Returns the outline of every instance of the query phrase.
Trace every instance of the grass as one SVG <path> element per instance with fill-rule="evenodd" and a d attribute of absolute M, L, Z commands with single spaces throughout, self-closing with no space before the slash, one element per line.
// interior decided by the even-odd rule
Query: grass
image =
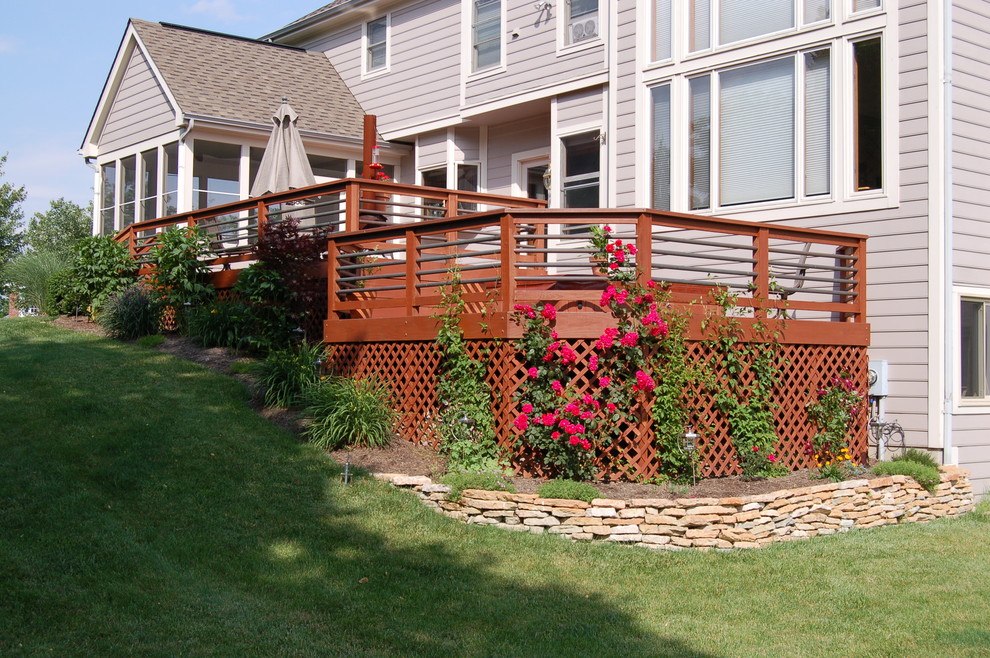
<path fill-rule="evenodd" d="M 424 508 L 412 495 L 366 479 L 344 487 L 334 462 L 250 412 L 243 386 L 198 366 L 138 347 L 60 330 L 39 320 L 0 320 L 0 655 L 460 655 L 473 656 L 586 655 L 715 656 L 986 655 L 990 609 L 990 505 L 959 520 L 865 531 L 742 553 L 656 553 L 616 546 L 589 545 L 459 524 Z"/>

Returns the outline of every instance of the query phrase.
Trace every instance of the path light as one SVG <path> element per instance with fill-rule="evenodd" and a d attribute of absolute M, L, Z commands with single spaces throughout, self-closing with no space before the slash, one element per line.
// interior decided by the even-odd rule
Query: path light
<path fill-rule="evenodd" d="M 349 453 L 345 459 L 344 470 L 341 476 L 343 484 L 350 484 L 352 478 L 350 468 Z"/>
<path fill-rule="evenodd" d="M 698 436 L 691 427 L 688 427 L 686 432 L 683 435 L 683 443 L 682 445 L 684 452 L 688 454 L 691 461 L 692 479 L 692 484 L 696 486 L 696 465 L 695 454 L 697 449 L 696 442 Z"/>

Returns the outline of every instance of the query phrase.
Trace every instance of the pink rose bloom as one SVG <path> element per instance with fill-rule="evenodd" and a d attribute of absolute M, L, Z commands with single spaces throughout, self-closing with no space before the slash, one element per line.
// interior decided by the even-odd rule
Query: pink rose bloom
<path fill-rule="evenodd" d="M 580 412 L 580 408 L 576 402 L 571 402 L 564 406 L 564 411 L 568 413 L 576 415 Z"/>
<path fill-rule="evenodd" d="M 572 435 L 569 437 L 569 441 L 570 445 L 575 446 L 573 445 L 577 445 L 582 442 L 581 441 L 576 435 Z"/>
<path fill-rule="evenodd" d="M 657 284 L 655 281 L 651 280 L 649 282 L 648 280 L 647 286 L 651 289 L 652 289 L 656 288 Z"/>
<path fill-rule="evenodd" d="M 620 250 L 620 251 L 615 252 L 614 257 L 617 262 L 622 263 L 625 261 L 625 252 L 624 252 Z"/>
<path fill-rule="evenodd" d="M 635 390 L 640 390 L 648 392 L 654 390 L 655 386 L 655 382 L 649 374 L 641 370 L 638 370 L 635 375 L 636 379 L 636 383 L 633 388 Z"/>
<path fill-rule="evenodd" d="M 612 228 L 610 226 L 606 226 L 605 225 L 604 230 L 606 233 L 610 233 L 612 232 Z"/>
<path fill-rule="evenodd" d="M 776 456 L 774 454 L 770 454 L 767 458 L 769 462 L 775 463 L 777 460 Z"/>
<path fill-rule="evenodd" d="M 523 413 L 528 414 L 532 412 L 533 411 L 533 407 L 531 404 L 527 403 L 522 406 L 522 409 Z"/>
<path fill-rule="evenodd" d="M 592 372 L 596 372 L 599 366 L 598 359 L 597 355 L 591 355 L 589 358 L 589 368 Z"/>
<path fill-rule="evenodd" d="M 588 394 L 584 394 L 582 398 L 582 403 L 588 405 L 590 405 L 594 403 L 594 399 L 592 395 Z"/>
<path fill-rule="evenodd" d="M 540 423 L 545 426 L 552 426 L 557 420 L 555 415 L 551 413 L 544 413 L 540 419 Z"/>
<path fill-rule="evenodd" d="M 591 448 L 591 443 L 587 440 L 586 439 L 582 441 L 581 446 L 584 450 L 590 450 Z"/>
<path fill-rule="evenodd" d="M 554 331 L 551 332 L 551 337 L 553 340 L 557 340 L 559 337 L 558 332 Z"/>
<path fill-rule="evenodd" d="M 615 245 L 611 244 L 607 244 L 605 248 L 606 252 L 611 253 L 615 252 Z"/>
<path fill-rule="evenodd" d="M 621 345 L 628 347 L 632 347 L 636 345 L 639 339 L 639 334 L 635 332 L 629 332 L 623 336 L 620 341 Z"/>
<path fill-rule="evenodd" d="M 527 414 L 521 414 L 515 419 L 514 424 L 519 430 L 526 430 L 529 424 L 529 420 Z"/>
<path fill-rule="evenodd" d="M 562 435 L 560 431 L 555 431 L 551 433 L 551 438 L 555 440 L 559 439 Z"/>
<path fill-rule="evenodd" d="M 557 315 L 557 311 L 555 307 L 551 304 L 546 304 L 543 308 L 541 312 L 544 318 L 548 320 L 554 320 Z"/>
<path fill-rule="evenodd" d="M 531 367 L 528 371 L 528 376 L 531 378 L 537 378 L 539 374 L 538 369 L 535 367 Z"/>
<path fill-rule="evenodd" d="M 759 452 L 759 447 L 754 445 L 753 447 L 753 451 L 755 452 Z"/>
<path fill-rule="evenodd" d="M 600 387 L 605 388 L 609 387 L 611 380 L 609 377 L 603 377 L 599 378 L 598 383 Z"/>
<path fill-rule="evenodd" d="M 635 245 L 631 244 L 630 244 L 626 246 L 628 251 L 631 255 L 635 255 L 637 252 Z"/>
<path fill-rule="evenodd" d="M 588 420 L 594 417 L 594 412 L 592 411 L 585 411 L 580 414 L 580 418 L 584 420 Z"/>
<path fill-rule="evenodd" d="M 623 243 L 624 242 L 620 239 L 615 240 L 615 244 L 617 247 L 621 247 Z"/>
<path fill-rule="evenodd" d="M 617 292 L 615 296 L 616 301 L 620 304 L 625 304 L 628 298 L 629 294 L 629 290 L 622 290 Z"/>
<path fill-rule="evenodd" d="M 563 387 L 559 381 L 560 380 L 553 380 L 551 383 L 552 390 L 559 394 L 563 391 Z"/>
<path fill-rule="evenodd" d="M 610 262 L 608 266 L 609 269 L 614 271 L 615 270 L 619 269 L 619 263 L 617 262 Z"/>
<path fill-rule="evenodd" d="M 616 405 L 613 403 L 610 402 L 606 403 L 606 409 L 610 412 L 614 413 L 617 409 Z"/>
<path fill-rule="evenodd" d="M 604 306 L 608 304 L 615 295 L 616 294 L 616 290 L 614 286 L 609 286 L 602 294 L 600 301 L 600 305 Z"/>
<path fill-rule="evenodd" d="M 655 337 L 658 336 L 663 337 L 667 337 L 669 334 L 669 329 L 668 324 L 661 320 L 658 324 L 651 329 L 651 335 Z"/>

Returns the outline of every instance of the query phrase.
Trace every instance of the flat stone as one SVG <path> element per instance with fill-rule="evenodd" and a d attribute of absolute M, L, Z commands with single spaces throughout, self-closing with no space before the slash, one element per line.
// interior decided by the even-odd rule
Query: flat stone
<path fill-rule="evenodd" d="M 671 541 L 671 537 L 667 536 L 651 534 L 642 534 L 641 542 L 648 544 L 660 545 L 669 544 Z"/>
<path fill-rule="evenodd" d="M 741 507 L 741 512 L 749 512 L 755 510 L 760 510 L 764 507 L 764 503 L 758 502 L 748 502 Z"/>
<path fill-rule="evenodd" d="M 507 499 L 513 502 L 522 503 L 531 503 L 539 498 L 534 494 L 510 494 Z"/>
<path fill-rule="evenodd" d="M 618 514 L 620 518 L 630 518 L 643 517 L 646 515 L 646 511 L 645 507 L 627 507 L 627 508 L 618 510 Z"/>
<path fill-rule="evenodd" d="M 687 516 L 698 515 L 710 515 L 735 514 L 737 510 L 733 507 L 722 506 L 718 505 L 704 505 L 687 508 L 685 511 Z"/>
<path fill-rule="evenodd" d="M 717 529 L 699 528 L 691 528 L 686 531 L 685 537 L 689 539 L 697 539 L 701 538 L 712 539 L 717 538 L 721 531 Z"/>
<path fill-rule="evenodd" d="M 451 489 L 450 485 L 446 485 L 437 483 L 432 483 L 423 485 L 422 490 L 424 493 L 443 494 L 449 493 Z"/>
<path fill-rule="evenodd" d="M 585 509 L 561 507 L 557 508 L 551 508 L 551 514 L 556 517 L 562 518 L 566 518 L 579 516 L 583 516 L 585 512 Z"/>
<path fill-rule="evenodd" d="M 590 533 L 583 532 L 580 532 L 569 535 L 570 539 L 581 541 L 588 541 L 593 539 L 594 535 Z"/>
<path fill-rule="evenodd" d="M 636 534 L 640 533 L 638 525 L 625 525 L 621 526 L 610 526 L 611 531 L 610 533 L 611 535 L 622 534 Z"/>
<path fill-rule="evenodd" d="M 489 518 L 481 516 L 472 516 L 466 521 L 470 524 L 488 525 L 499 523 L 493 518 Z"/>
<path fill-rule="evenodd" d="M 749 511 L 741 512 L 735 514 L 735 523 L 743 523 L 762 517 L 762 511 L 758 509 L 754 509 Z"/>
<path fill-rule="evenodd" d="M 423 476 L 418 476 L 398 475 L 391 478 L 392 485 L 403 487 L 409 487 L 434 484 L 429 477 Z"/>
<path fill-rule="evenodd" d="M 712 498 L 680 498 L 675 500 L 676 503 L 682 507 L 686 508 L 694 506 L 718 505 L 720 499 Z"/>
<path fill-rule="evenodd" d="M 510 531 L 521 532 L 527 532 L 531 529 L 527 526 L 516 524 L 511 524 L 499 523 L 494 525 L 496 527 Z"/>
<path fill-rule="evenodd" d="M 626 507 L 626 501 L 618 499 L 606 499 L 598 498 L 592 500 L 591 504 L 592 508 L 607 508 L 622 509 Z"/>
<path fill-rule="evenodd" d="M 603 525 L 603 519 L 598 517 L 589 517 L 585 516 L 583 517 L 572 517 L 568 519 L 568 523 L 572 525 L 587 526 L 598 526 Z"/>
<path fill-rule="evenodd" d="M 570 534 L 581 531 L 581 527 L 570 525 L 559 525 L 561 526 L 552 527 L 548 528 L 548 533 L 553 534 Z"/>
<path fill-rule="evenodd" d="M 614 534 L 609 536 L 606 541 L 615 542 L 640 542 L 643 538 L 642 534 L 638 534 L 618 535 Z"/>
<path fill-rule="evenodd" d="M 528 518 L 523 520 L 523 524 L 530 526 L 559 526 L 560 522 L 557 518 L 550 516 L 543 518 Z"/>
<path fill-rule="evenodd" d="M 650 524 L 665 525 L 675 525 L 679 523 L 679 517 L 675 517 L 668 515 L 648 515 L 645 516 L 645 522 Z"/>
<path fill-rule="evenodd" d="M 596 517 L 617 517 L 617 509 L 614 507 L 608 507 L 596 506 L 587 509 L 585 513 L 589 516 Z"/>
<path fill-rule="evenodd" d="M 645 520 L 642 516 L 637 518 L 604 518 L 604 525 L 622 525 L 633 524 L 638 525 L 645 522 Z"/>
<path fill-rule="evenodd" d="M 747 503 L 747 499 L 742 497 L 728 497 L 720 499 L 718 504 L 724 506 L 732 506 L 736 507 L 741 506 Z"/>
<path fill-rule="evenodd" d="M 537 498 L 533 501 L 537 504 L 552 507 L 586 510 L 590 505 L 583 501 L 568 499 Z"/>
<path fill-rule="evenodd" d="M 504 510 L 515 509 L 515 505 L 509 502 L 486 499 L 479 499 L 463 497 L 462 500 L 463 504 L 482 510 Z"/>
<path fill-rule="evenodd" d="M 634 498 L 629 501 L 629 504 L 634 507 L 653 507 L 657 508 L 672 507 L 676 504 L 674 500 L 653 498 L 641 499 Z"/>
<path fill-rule="evenodd" d="M 462 493 L 462 497 L 477 500 L 500 501 L 508 501 L 514 494 L 503 491 L 493 491 L 473 489 L 465 489 Z"/>
<path fill-rule="evenodd" d="M 689 516 L 685 516 L 679 520 L 680 525 L 687 526 L 701 526 L 720 521 L 720 517 L 717 515 L 691 515 Z"/>
<path fill-rule="evenodd" d="M 516 516 L 521 519 L 538 518 L 544 518 L 548 516 L 547 512 L 543 512 L 531 510 L 519 510 L 515 512 Z"/>

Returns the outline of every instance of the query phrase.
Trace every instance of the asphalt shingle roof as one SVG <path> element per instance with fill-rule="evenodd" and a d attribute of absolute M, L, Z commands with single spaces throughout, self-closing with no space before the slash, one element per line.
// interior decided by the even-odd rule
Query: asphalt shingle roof
<path fill-rule="evenodd" d="M 131 19 L 132 24 L 183 113 L 214 118 L 270 125 L 272 116 L 284 95 L 299 115 L 298 126 L 303 130 L 361 139 L 363 132 L 363 110 L 324 54 L 259 41 L 166 24 Z"/>

